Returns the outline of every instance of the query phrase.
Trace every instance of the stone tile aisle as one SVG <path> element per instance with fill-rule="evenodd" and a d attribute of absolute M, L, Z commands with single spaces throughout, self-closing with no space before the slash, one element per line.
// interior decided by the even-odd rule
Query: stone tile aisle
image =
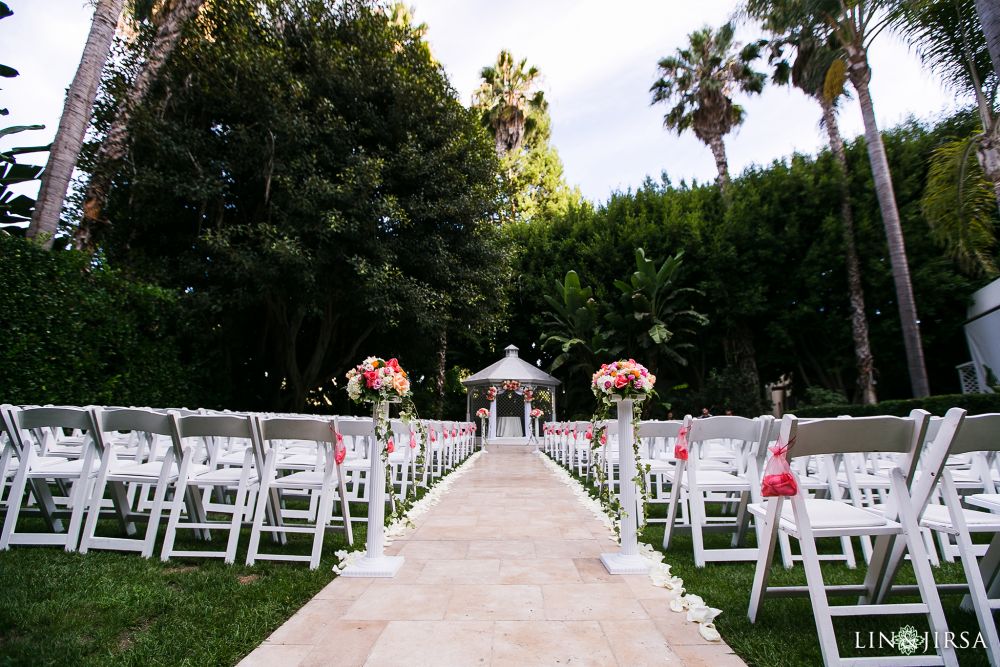
<path fill-rule="evenodd" d="M 302 667 L 316 665 L 427 666 L 466 665 L 681 665 L 727 667 L 745 664 L 723 643 L 707 643 L 681 613 L 669 610 L 670 593 L 652 586 L 645 576 L 611 577 L 599 561 L 600 552 L 616 549 L 607 529 L 590 514 L 527 447 L 495 447 L 458 480 L 437 506 L 417 521 L 417 527 L 386 550 L 407 558 L 401 572 L 393 579 L 335 579 L 245 659 L 241 666 Z"/>

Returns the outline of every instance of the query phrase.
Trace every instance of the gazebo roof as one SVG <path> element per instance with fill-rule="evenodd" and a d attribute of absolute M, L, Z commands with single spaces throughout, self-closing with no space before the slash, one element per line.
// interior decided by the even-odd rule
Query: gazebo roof
<path fill-rule="evenodd" d="M 519 358 L 519 349 L 513 345 L 509 345 L 505 350 L 505 357 L 484 369 L 463 380 L 462 385 L 486 384 L 508 380 L 517 380 L 523 383 L 554 386 L 560 384 L 559 380 L 531 364 Z"/>

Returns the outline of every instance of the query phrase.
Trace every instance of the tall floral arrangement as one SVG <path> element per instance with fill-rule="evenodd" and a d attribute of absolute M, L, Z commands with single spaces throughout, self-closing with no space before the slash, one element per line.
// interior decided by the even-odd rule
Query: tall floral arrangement
<path fill-rule="evenodd" d="M 400 366 L 396 358 L 386 360 L 376 357 L 368 357 L 360 364 L 346 373 L 348 396 L 355 402 L 362 403 L 377 403 L 411 397 L 410 382 L 407 374 Z"/>
<path fill-rule="evenodd" d="M 632 359 L 628 359 L 605 364 L 593 375 L 591 388 L 596 397 L 601 401 L 611 401 L 615 398 L 644 398 L 652 393 L 657 378 L 643 366 Z"/>
<path fill-rule="evenodd" d="M 642 525 L 646 521 L 647 501 L 646 475 L 649 471 L 649 465 L 640 464 L 638 429 L 641 417 L 641 401 L 654 393 L 656 378 L 646 367 L 632 359 L 604 363 L 592 376 L 591 390 L 599 401 L 587 433 L 592 451 L 591 459 L 591 471 L 597 480 L 599 499 L 614 518 L 614 529 L 618 534 L 620 518 L 625 511 L 607 482 L 604 467 L 597 461 L 607 440 L 607 420 L 611 418 L 610 409 L 616 399 L 631 399 L 635 401 L 633 405 L 633 423 L 635 430 L 633 444 L 637 471 L 634 480 L 641 497 L 640 505 L 643 509 Z"/>
<path fill-rule="evenodd" d="M 385 470 L 387 492 L 389 497 L 391 512 L 385 517 L 386 525 L 404 518 L 413 501 L 409 493 L 402 499 L 396 499 L 389 456 L 395 449 L 391 424 L 379 406 L 388 402 L 402 403 L 400 417 L 422 436 L 426 442 L 426 436 L 412 400 L 411 385 L 408 375 L 395 358 L 386 359 L 370 356 L 346 373 L 346 390 L 352 402 L 372 405 L 376 439 Z"/>

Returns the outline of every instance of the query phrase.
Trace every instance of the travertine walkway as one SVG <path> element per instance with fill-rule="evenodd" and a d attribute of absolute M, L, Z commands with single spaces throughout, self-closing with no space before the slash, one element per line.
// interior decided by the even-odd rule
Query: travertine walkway
<path fill-rule="evenodd" d="M 395 579 L 335 579 L 240 664 L 248 666 L 361 665 L 409 666 L 484 665 L 704 665 L 726 667 L 744 664 L 725 644 L 704 642 L 693 625 L 668 608 L 668 591 L 651 586 L 646 576 L 609 576 L 599 560 L 599 553 L 616 549 L 607 529 L 585 509 L 527 447 L 495 447 L 458 480 L 437 506 L 418 520 L 417 528 L 386 550 L 406 557 L 405 565 Z"/>

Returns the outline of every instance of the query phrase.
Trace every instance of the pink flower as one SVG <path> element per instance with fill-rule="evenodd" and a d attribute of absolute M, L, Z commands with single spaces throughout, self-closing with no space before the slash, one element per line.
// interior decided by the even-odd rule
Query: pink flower
<path fill-rule="evenodd" d="M 616 388 L 620 389 L 624 388 L 628 385 L 629 381 L 628 376 L 623 375 L 619 375 L 615 377 L 614 383 Z"/>

